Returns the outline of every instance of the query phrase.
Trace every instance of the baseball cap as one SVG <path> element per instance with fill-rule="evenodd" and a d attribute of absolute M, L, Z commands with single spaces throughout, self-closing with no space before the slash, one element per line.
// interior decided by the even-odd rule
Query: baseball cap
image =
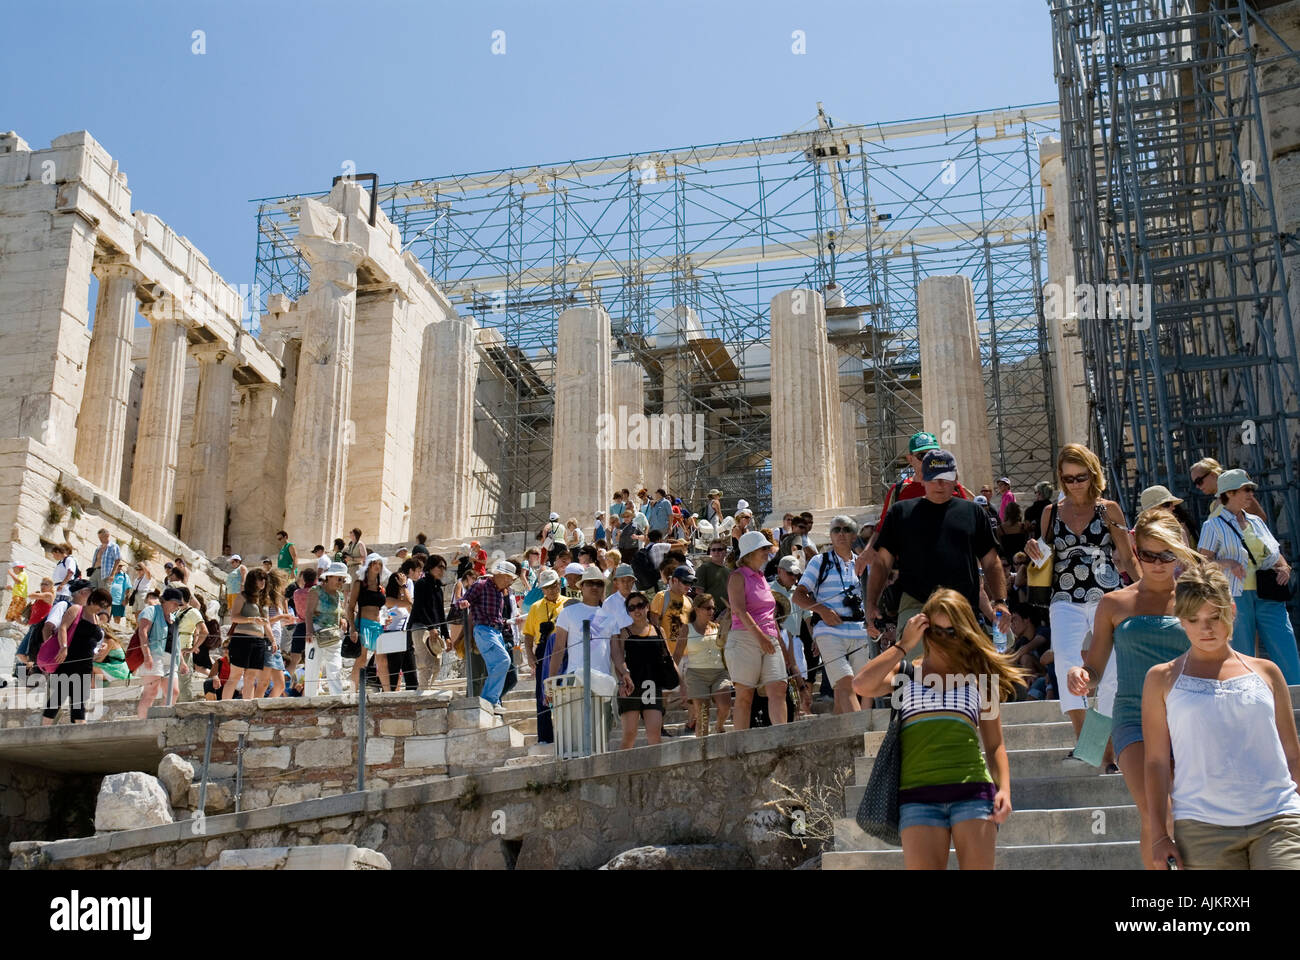
<path fill-rule="evenodd" d="M 987 506 L 989 502 L 985 496 L 981 495 L 977 495 L 974 499 L 975 503 L 982 506 Z"/>
<path fill-rule="evenodd" d="M 953 455 L 948 451 L 935 448 L 926 453 L 922 460 L 923 481 L 944 480 L 957 481 L 957 467 Z"/>
<path fill-rule="evenodd" d="M 550 568 L 545 568 L 539 573 L 537 583 L 538 587 L 543 588 L 559 583 L 560 575 Z"/>
<path fill-rule="evenodd" d="M 1247 472 L 1242 469 L 1227 470 L 1219 476 L 1217 489 L 1220 494 L 1234 491 L 1245 488 L 1256 489 L 1256 484 L 1250 478 Z"/>
<path fill-rule="evenodd" d="M 939 445 L 934 435 L 927 432 L 917 432 L 910 438 L 909 445 L 909 453 L 916 455 L 926 451 L 939 449 Z"/>
<path fill-rule="evenodd" d="M 561 518 L 557 512 L 551 512 L 549 515 L 549 521 L 557 521 Z"/>
<path fill-rule="evenodd" d="M 517 570 L 514 564 L 506 560 L 502 559 L 495 562 L 490 569 L 491 575 L 508 575 L 512 577 L 517 576 Z"/>
<path fill-rule="evenodd" d="M 572 562 L 565 567 L 564 574 L 565 576 L 572 575 L 577 575 L 581 576 L 585 573 L 585 569 L 580 563 Z"/>
<path fill-rule="evenodd" d="M 690 584 L 694 584 L 696 580 L 692 569 L 684 565 L 676 568 L 672 575 L 672 579 L 676 579 L 684 583 Z"/>
<path fill-rule="evenodd" d="M 611 579 L 619 579 L 627 577 L 635 577 L 635 572 L 629 563 L 620 563 L 616 568 Z"/>
<path fill-rule="evenodd" d="M 231 563 L 238 564 L 242 562 L 242 557 L 238 554 L 232 554 L 229 559 Z"/>
<path fill-rule="evenodd" d="M 999 478 L 997 482 L 1007 485 L 1009 487 L 1011 486 L 1011 482 L 1009 478 L 1004 476 Z"/>
<path fill-rule="evenodd" d="M 606 581 L 604 576 L 597 566 L 593 564 L 586 569 L 583 573 L 580 582 L 599 582 L 603 584 Z"/>
<path fill-rule="evenodd" d="M 89 579 L 75 579 L 68 584 L 68 594 L 75 594 L 81 591 L 91 589 L 93 585 Z"/>
<path fill-rule="evenodd" d="M 781 559 L 779 565 L 779 569 L 784 570 L 789 573 L 797 576 L 802 574 L 803 570 L 802 564 L 800 563 L 799 558 L 793 555 L 789 555 Z"/>
<path fill-rule="evenodd" d="M 21 569 L 25 568 L 25 563 L 21 561 L 16 561 L 11 564 L 12 568 Z"/>

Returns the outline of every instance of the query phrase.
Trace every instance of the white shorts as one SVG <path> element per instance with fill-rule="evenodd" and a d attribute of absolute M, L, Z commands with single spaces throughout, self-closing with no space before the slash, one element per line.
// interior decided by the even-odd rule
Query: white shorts
<path fill-rule="evenodd" d="M 147 677 L 164 678 L 170 674 L 170 654 L 164 652 L 153 654 L 152 667 L 141 666 L 135 675 L 142 678 Z"/>
<path fill-rule="evenodd" d="M 1098 602 L 1078 603 L 1057 601 L 1049 606 L 1053 662 L 1060 691 L 1060 704 L 1063 715 L 1071 710 L 1084 710 L 1088 708 L 1087 700 L 1068 691 L 1068 672 L 1072 667 L 1084 665 L 1083 647 L 1086 639 L 1090 644 Z M 1112 715 L 1117 686 L 1117 671 L 1113 648 L 1098 688 L 1098 711 L 1107 717 Z"/>
<path fill-rule="evenodd" d="M 827 632 L 813 635 L 816 645 L 832 686 L 842 679 L 852 677 L 871 660 L 868 636 L 864 629 L 859 636 L 852 638 Z"/>
<path fill-rule="evenodd" d="M 783 682 L 786 678 L 785 667 L 779 644 L 774 644 L 778 648 L 773 654 L 764 654 L 747 629 L 734 629 L 729 635 L 724 652 L 724 657 L 729 675 L 733 683 L 753 688 L 775 682 Z"/>

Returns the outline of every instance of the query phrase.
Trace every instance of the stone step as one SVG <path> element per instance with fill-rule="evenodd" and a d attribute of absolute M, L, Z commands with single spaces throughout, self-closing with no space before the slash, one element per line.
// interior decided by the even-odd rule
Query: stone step
<path fill-rule="evenodd" d="M 1139 843 L 1134 840 L 1117 842 L 1007 846 L 999 846 L 996 851 L 995 868 L 1009 870 L 1137 870 L 1140 864 Z M 903 870 L 903 852 L 899 850 L 835 851 L 822 854 L 821 869 L 826 870 Z M 958 869 L 955 852 L 950 852 L 948 869 Z"/>
<path fill-rule="evenodd" d="M 1137 841 L 1140 831 L 1140 819 L 1136 806 L 1131 804 L 1084 808 L 1014 810 L 998 832 L 998 846 L 1026 846 L 1050 844 L 1076 844 Z M 863 832 L 853 818 L 846 817 L 835 820 L 836 849 L 841 851 L 894 849 Z"/>
<path fill-rule="evenodd" d="M 1013 783 L 1019 778 L 1024 779 L 1050 777 L 1088 778 L 1102 775 L 1100 769 L 1079 761 L 1066 760 L 1068 748 L 1048 748 L 1021 750 L 1008 750 L 1008 757 Z M 855 782 L 864 785 L 868 782 L 874 762 L 874 757 L 857 757 L 855 761 Z"/>
<path fill-rule="evenodd" d="M 1015 810 L 1105 807 L 1132 803 L 1122 775 L 1099 775 L 1091 777 L 1050 777 L 1038 779 L 1012 779 L 1012 803 Z M 865 789 L 865 784 L 848 784 L 845 788 L 845 809 L 849 816 L 855 815 Z"/>

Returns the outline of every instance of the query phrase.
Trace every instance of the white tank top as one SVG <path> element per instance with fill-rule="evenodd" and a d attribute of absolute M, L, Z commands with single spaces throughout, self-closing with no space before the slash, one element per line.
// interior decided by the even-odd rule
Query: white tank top
<path fill-rule="evenodd" d="M 1224 681 L 1184 676 L 1181 667 L 1166 701 L 1167 718 L 1174 758 L 1172 797 L 1175 820 L 1186 819 L 1219 826 L 1247 826 L 1283 814 L 1300 814 L 1300 797 L 1291 778 L 1275 721 L 1275 703 L 1271 685 L 1253 671 Z"/>

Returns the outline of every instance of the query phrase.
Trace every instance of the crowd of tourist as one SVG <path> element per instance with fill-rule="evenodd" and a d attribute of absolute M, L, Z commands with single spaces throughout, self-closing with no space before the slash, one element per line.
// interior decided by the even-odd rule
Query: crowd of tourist
<path fill-rule="evenodd" d="M 908 475 L 888 489 L 880 514 L 833 517 L 819 544 L 812 512 L 785 513 L 775 529 L 761 528 L 745 500 L 724 512 L 721 490 L 710 490 L 697 513 L 663 489 L 614 492 L 610 504 L 593 504 L 588 524 L 552 512 L 524 553 L 507 558 L 471 540 L 449 557 L 430 552 L 425 534 L 391 560 L 368 548 L 359 529 L 305 555 L 279 530 L 277 554 L 253 563 L 228 550 L 223 596 L 201 595 L 180 558 L 157 576 L 149 561 L 127 562 L 106 529 L 83 574 L 69 544 L 54 547 L 51 573 L 36 584 L 22 563 L 10 567 L 7 619 L 28 625 L 16 658 L 21 671 L 50 674 L 46 722 L 70 699 L 73 723 L 84 719 L 76 685 L 138 678 L 140 717 L 158 700 L 334 695 L 372 683 L 376 692 L 428 690 L 450 660 L 472 659 L 481 695 L 498 714 L 521 677 L 531 678 L 540 744 L 556 739 L 552 702 L 559 688 L 589 674 L 607 709 L 598 719 L 621 749 L 686 732 L 699 736 L 882 705 L 901 682 L 901 837 L 909 866 L 942 866 L 952 842 L 964 867 L 991 865 L 996 828 L 1011 812 L 1010 769 L 993 700 L 1057 699 L 1080 744 L 1063 762 L 1090 762 L 1083 738 L 1094 713 L 1105 722 L 1104 770 L 1122 774 L 1139 812 L 1145 865 L 1295 864 L 1300 842 L 1299 749 L 1286 685 L 1300 683 L 1300 657 L 1287 609 L 1291 573 L 1246 472 L 1203 459 L 1191 468 L 1190 488 L 1213 499 L 1203 524 L 1163 485 L 1143 490 L 1133 528 L 1107 490 L 1104 467 L 1088 447 L 1067 443 L 1057 455 L 1055 480 L 1035 483 L 1032 503 L 1021 506 L 1008 477 L 967 489 L 953 455 L 923 431 L 908 443 Z M 995 679 L 933 690 L 916 675 Z M 1230 762 L 1257 792 L 1219 783 L 1215 772 Z M 685 724 L 664 722 L 679 707 Z"/>

